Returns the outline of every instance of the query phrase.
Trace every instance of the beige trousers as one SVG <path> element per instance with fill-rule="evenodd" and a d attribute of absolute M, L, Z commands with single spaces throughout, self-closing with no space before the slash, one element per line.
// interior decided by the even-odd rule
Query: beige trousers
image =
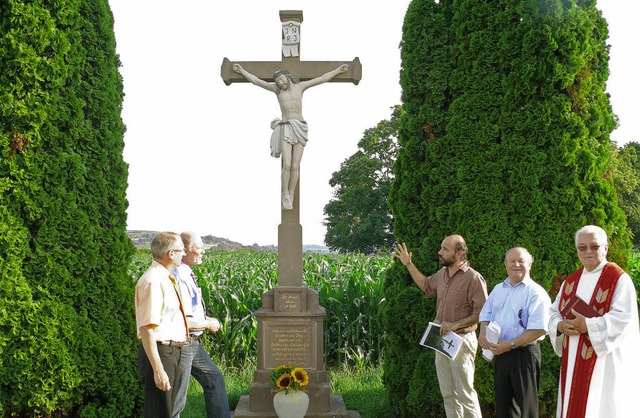
<path fill-rule="evenodd" d="M 471 332 L 463 335 L 463 344 L 456 358 L 452 360 L 436 351 L 435 364 L 441 393 L 443 397 L 444 401 L 445 410 L 447 418 L 481 418 L 481 412 L 477 393 L 473 386 L 475 370 L 475 360 L 478 344 L 475 332 Z"/>

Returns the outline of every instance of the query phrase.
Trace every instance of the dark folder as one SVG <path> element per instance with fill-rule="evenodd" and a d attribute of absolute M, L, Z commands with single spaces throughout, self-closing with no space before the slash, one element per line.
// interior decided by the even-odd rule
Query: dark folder
<path fill-rule="evenodd" d="M 571 298 L 560 312 L 565 320 L 570 320 L 575 319 L 575 315 L 571 311 L 572 309 L 584 316 L 589 318 L 601 316 L 599 313 L 578 296 L 574 295 Z"/>

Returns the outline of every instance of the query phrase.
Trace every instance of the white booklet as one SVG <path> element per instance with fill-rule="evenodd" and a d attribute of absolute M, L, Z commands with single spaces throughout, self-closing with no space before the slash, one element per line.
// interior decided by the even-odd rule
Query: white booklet
<path fill-rule="evenodd" d="M 442 336 L 440 335 L 441 325 L 431 322 L 430 321 L 420 341 L 420 345 L 421 345 L 439 352 L 452 360 L 455 359 L 461 347 L 463 340 L 461 336 L 451 331 Z"/>
<path fill-rule="evenodd" d="M 495 322 L 491 321 L 486 328 L 485 333 L 485 337 L 489 342 L 494 344 L 498 342 L 499 336 L 501 331 L 501 327 Z M 482 348 L 482 353 L 483 357 L 488 361 L 492 361 L 494 355 L 490 350 Z"/>

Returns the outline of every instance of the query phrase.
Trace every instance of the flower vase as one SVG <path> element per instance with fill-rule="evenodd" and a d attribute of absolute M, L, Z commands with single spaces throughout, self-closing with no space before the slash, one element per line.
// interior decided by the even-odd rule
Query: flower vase
<path fill-rule="evenodd" d="M 280 391 L 275 394 L 273 401 L 275 412 L 279 418 L 303 418 L 307 411 L 309 404 L 309 398 L 306 392 L 302 391 L 289 391 L 288 393 L 284 391 Z"/>

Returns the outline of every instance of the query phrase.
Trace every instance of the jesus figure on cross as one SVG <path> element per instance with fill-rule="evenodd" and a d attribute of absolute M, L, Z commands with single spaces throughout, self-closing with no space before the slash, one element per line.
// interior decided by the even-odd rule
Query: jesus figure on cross
<path fill-rule="evenodd" d="M 293 209 L 294 194 L 299 178 L 300 161 L 308 138 L 307 134 L 308 130 L 307 124 L 302 115 L 302 97 L 305 90 L 309 88 L 329 81 L 338 75 L 348 71 L 349 65 L 343 64 L 333 70 L 313 79 L 299 82 L 285 69 L 278 70 L 274 75 L 274 83 L 269 83 L 248 72 L 239 64 L 233 64 L 233 70 L 240 74 L 253 84 L 275 93 L 277 97 L 281 111 L 281 118 L 272 120 L 271 125 L 273 131 L 271 139 L 271 155 L 277 158 L 282 155 L 281 181 L 282 203 L 282 208 L 288 210 Z"/>

